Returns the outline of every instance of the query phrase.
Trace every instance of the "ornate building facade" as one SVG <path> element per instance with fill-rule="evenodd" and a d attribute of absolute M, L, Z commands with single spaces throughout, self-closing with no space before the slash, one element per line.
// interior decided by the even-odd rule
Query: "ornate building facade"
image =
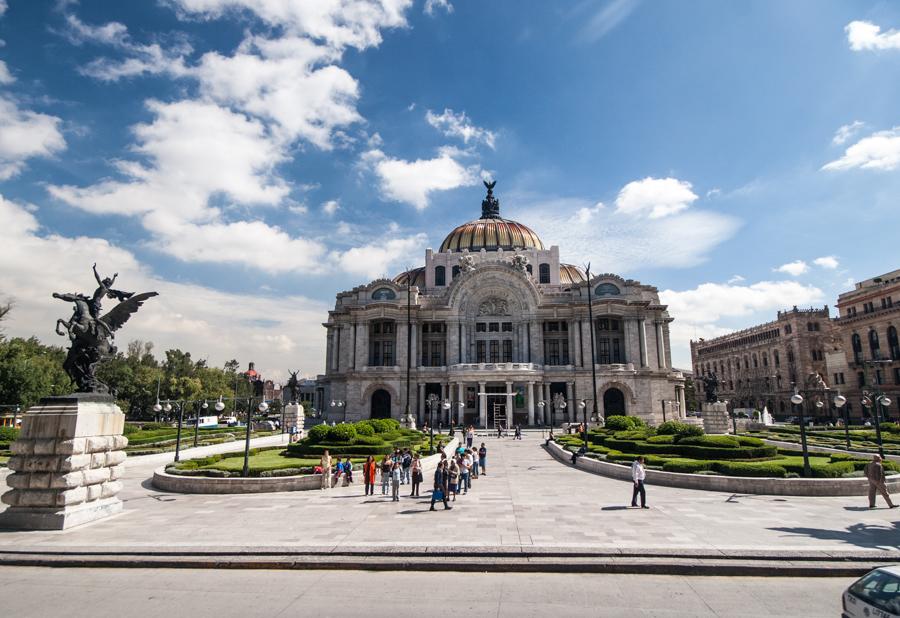
<path fill-rule="evenodd" d="M 536 233 L 523 224 L 500 217 L 499 204 L 489 183 L 480 218 L 460 225 L 446 236 L 438 251 L 426 249 L 424 266 L 339 293 L 327 322 L 327 352 L 325 382 L 334 405 L 327 406 L 327 419 L 339 421 L 379 417 L 402 418 L 407 409 L 421 422 L 470 424 L 482 427 L 555 424 L 583 419 L 583 408 L 590 418 L 595 399 L 598 415 L 631 414 L 655 423 L 677 416 L 684 407 L 684 378 L 670 367 L 669 329 L 670 317 L 655 288 L 611 274 L 594 275 L 589 282 L 581 268 L 561 262 L 557 245 L 547 249 Z M 593 324 L 588 316 L 588 287 L 593 295 Z M 592 394 L 592 366 L 596 373 L 597 392 Z M 591 355 L 591 329 L 594 334 L 594 359 Z"/>
<path fill-rule="evenodd" d="M 776 417 L 782 418 L 792 414 L 790 401 L 795 383 L 802 390 L 809 375 L 815 373 L 825 376 L 827 371 L 825 358 L 836 340 L 827 305 L 823 308 L 799 309 L 778 312 L 776 320 L 709 340 L 690 341 L 694 375 L 700 377 L 715 376 L 718 382 L 718 394 L 720 399 L 729 401 L 736 408 L 753 408 L 762 410 L 764 406 Z"/>

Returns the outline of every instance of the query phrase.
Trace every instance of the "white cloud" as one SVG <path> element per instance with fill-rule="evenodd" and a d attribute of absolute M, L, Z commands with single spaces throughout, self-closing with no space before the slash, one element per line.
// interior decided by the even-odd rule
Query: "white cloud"
<path fill-rule="evenodd" d="M 222 17 L 225 13 L 233 11 L 250 11 L 269 25 L 282 28 L 290 34 L 310 37 L 336 49 L 351 47 L 359 49 L 378 45 L 382 42 L 381 30 L 406 26 L 405 12 L 412 4 L 412 0 L 323 0 L 319 1 L 303 0 L 169 0 L 186 13 L 210 19 Z"/>
<path fill-rule="evenodd" d="M 0 17 L 4 16 L 3 15 L 6 11 L 8 7 L 7 0 L 0 0 Z"/>
<path fill-rule="evenodd" d="M 802 260 L 797 260 L 782 265 L 774 269 L 775 272 L 785 273 L 795 277 L 808 272 L 809 268 L 808 264 Z"/>
<path fill-rule="evenodd" d="M 450 0 L 426 0 L 424 7 L 424 12 L 431 16 L 435 15 L 438 10 L 443 10 L 450 14 L 454 10 Z"/>
<path fill-rule="evenodd" d="M 838 268 L 839 264 L 838 259 L 834 256 L 823 256 L 813 260 L 813 264 L 826 269 L 833 270 Z"/>
<path fill-rule="evenodd" d="M 237 357 L 243 363 L 253 360 L 264 375 L 274 377 L 282 374 L 285 367 L 302 363 L 304 373 L 315 374 L 323 369 L 325 338 L 320 324 L 328 309 L 327 305 L 301 296 L 275 297 L 257 293 L 240 294 L 226 293 L 198 285 L 170 282 L 153 275 L 129 252 L 98 238 L 82 237 L 75 238 L 41 233 L 38 222 L 32 213 L 0 196 L 0 264 L 0 289 L 12 292 L 16 306 L 4 325 L 9 336 L 37 336 L 47 343 L 64 345 L 64 340 L 53 333 L 53 326 L 58 317 L 67 317 L 71 310 L 66 304 L 50 298 L 52 293 L 92 290 L 95 284 L 89 267 L 95 260 L 102 273 L 118 272 L 120 286 L 130 291 L 157 291 L 161 294 L 147 302 L 134 320 L 129 322 L 117 338 L 119 347 L 136 338 L 155 341 L 157 355 L 170 347 L 191 351 L 193 358 L 208 358 L 210 364 L 221 366 L 226 360 Z"/>
<path fill-rule="evenodd" d="M 494 150 L 496 136 L 494 132 L 474 125 L 468 117 L 465 112 L 455 113 L 452 109 L 446 108 L 441 114 L 436 114 L 429 109 L 426 114 L 426 120 L 433 127 L 441 131 L 444 136 L 462 139 L 465 144 L 469 144 L 470 141 L 483 143 Z"/>
<path fill-rule="evenodd" d="M 370 280 L 381 277 L 391 278 L 395 270 L 400 270 L 422 258 L 420 254 L 427 241 L 427 236 L 421 233 L 410 237 L 390 239 L 386 241 L 378 241 L 341 252 L 334 252 L 331 257 L 336 260 L 342 270 L 352 274 L 366 277 Z"/>
<path fill-rule="evenodd" d="M 616 200 L 617 212 L 635 215 L 646 214 L 650 219 L 654 219 L 669 216 L 687 209 L 698 197 L 692 190 L 691 183 L 673 178 L 660 179 L 649 177 L 642 180 L 630 182 L 621 190 Z"/>
<path fill-rule="evenodd" d="M 900 49 L 900 31 L 892 29 L 882 33 L 879 26 L 870 22 L 864 21 L 853 21 L 845 27 L 850 48 L 855 51 L 896 49 Z"/>
<path fill-rule="evenodd" d="M 588 18 L 580 20 L 583 24 L 578 36 L 583 42 L 593 43 L 601 39 L 627 19 L 632 12 L 638 5 L 640 0 L 608 0 L 601 8 Z M 581 3 L 585 6 L 595 6 L 595 3 Z"/>
<path fill-rule="evenodd" d="M 861 139 L 856 143 L 847 148 L 842 157 L 823 166 L 822 170 L 841 171 L 855 168 L 888 171 L 896 169 L 900 166 L 900 127 L 895 127 L 889 130 L 880 131 Z"/>
<path fill-rule="evenodd" d="M 66 143 L 59 127 L 61 120 L 57 117 L 19 108 L 16 102 L 11 99 L 0 96 L 0 181 L 8 179 L 20 173 L 27 159 L 37 157 L 50 157 L 65 149 Z"/>
<path fill-rule="evenodd" d="M 856 120 L 849 124 L 843 125 L 836 131 L 832 141 L 836 145 L 842 145 L 854 136 L 865 126 L 864 122 Z"/>
<path fill-rule="evenodd" d="M 12 75 L 7 66 L 1 59 L 0 61 L 0 85 L 9 85 L 15 81 L 15 77 Z"/>
<path fill-rule="evenodd" d="M 340 205 L 338 200 L 329 200 L 322 204 L 322 210 L 326 215 L 330 216 L 334 215 L 337 211 L 339 209 Z"/>
<path fill-rule="evenodd" d="M 777 310 L 787 308 L 793 305 L 806 306 L 823 301 L 824 295 L 821 289 L 791 281 L 763 281 L 747 285 L 738 285 L 711 283 L 704 283 L 692 289 L 680 291 L 667 289 L 660 292 L 661 302 L 668 305 L 668 311 L 675 319 L 671 326 L 671 334 L 674 366 L 690 367 L 689 340 L 701 338 L 709 338 L 722 335 L 737 329 L 724 326 L 721 320 L 748 322 L 736 328 L 744 328 L 752 323 L 771 320 Z"/>
<path fill-rule="evenodd" d="M 745 277 L 735 274 L 737 275 L 732 276 L 727 282 L 729 284 L 739 283 L 745 281 Z"/>
<path fill-rule="evenodd" d="M 587 224 L 603 211 L 605 205 L 601 202 L 599 202 L 592 207 L 583 207 L 577 210 L 575 214 L 575 220 L 580 224 Z"/>
<path fill-rule="evenodd" d="M 465 166 L 456 159 L 464 154 L 454 148 L 441 148 L 436 158 L 410 161 L 388 157 L 381 150 L 373 149 L 363 154 L 362 163 L 370 167 L 379 179 L 382 196 L 390 200 L 407 203 L 422 211 L 428 206 L 430 194 L 436 191 L 449 190 L 464 186 L 470 186 L 478 183 L 480 170 L 478 166 Z"/>

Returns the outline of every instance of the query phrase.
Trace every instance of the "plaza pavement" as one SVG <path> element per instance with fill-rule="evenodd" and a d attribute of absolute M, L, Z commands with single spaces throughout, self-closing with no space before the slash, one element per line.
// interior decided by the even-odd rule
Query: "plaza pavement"
<path fill-rule="evenodd" d="M 455 551 L 506 552 L 605 552 L 640 555 L 645 554 L 726 556 L 730 554 L 802 555 L 806 553 L 837 555 L 862 553 L 900 563 L 900 509 L 868 510 L 865 497 L 817 498 L 728 494 L 648 486 L 648 510 L 630 509 L 631 484 L 587 473 L 558 462 L 545 451 L 539 433 L 526 433 L 524 440 L 481 438 L 488 446 L 488 475 L 477 479 L 470 494 L 458 498 L 452 511 L 429 512 L 429 478 L 423 485 L 423 498 L 407 498 L 408 486 L 401 487 L 402 501 L 394 504 L 377 489 L 375 497 L 363 497 L 361 484 L 332 490 L 250 495 L 186 495 L 161 492 L 150 485 L 153 469 L 161 465 L 160 456 L 129 459 L 122 494 L 126 512 L 105 520 L 60 532 L 0 532 L 0 553 L 24 551 L 47 552 L 301 552 Z"/>

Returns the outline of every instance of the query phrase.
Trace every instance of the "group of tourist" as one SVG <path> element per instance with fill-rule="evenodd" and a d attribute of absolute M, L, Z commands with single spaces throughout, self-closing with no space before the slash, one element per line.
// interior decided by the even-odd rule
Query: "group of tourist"
<path fill-rule="evenodd" d="M 435 511 L 435 502 L 442 502 L 445 510 L 449 510 L 453 508 L 448 502 L 455 501 L 458 495 L 465 495 L 472 487 L 472 481 L 487 473 L 487 449 L 484 442 L 477 451 L 470 446 L 471 443 L 467 435 L 467 446 L 458 448 L 449 458 L 444 451 L 434 473 L 434 482 L 431 500 L 430 510 Z"/>

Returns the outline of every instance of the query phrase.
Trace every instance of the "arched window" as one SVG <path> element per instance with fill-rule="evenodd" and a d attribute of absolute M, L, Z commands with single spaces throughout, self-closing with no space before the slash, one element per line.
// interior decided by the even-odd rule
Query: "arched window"
<path fill-rule="evenodd" d="M 769 361 L 767 352 L 763 352 L 762 355 L 762 362 L 764 367 L 768 367 L 769 365 Z"/>
<path fill-rule="evenodd" d="M 774 350 L 773 353 L 773 358 L 775 367 L 780 367 L 780 355 L 778 350 Z"/>
<path fill-rule="evenodd" d="M 860 363 L 862 359 L 862 348 L 861 339 L 858 333 L 854 333 L 851 338 L 852 349 L 855 363 Z"/>
<path fill-rule="evenodd" d="M 435 286 L 445 286 L 446 282 L 445 267 L 443 266 L 435 266 Z"/>
<path fill-rule="evenodd" d="M 787 353 L 787 361 L 789 364 L 793 364 L 795 359 L 794 358 L 794 353 L 792 348 L 788 348 Z"/>
<path fill-rule="evenodd" d="M 396 298 L 396 294 L 391 289 L 382 287 L 375 290 L 372 294 L 372 300 L 392 300 Z"/>
<path fill-rule="evenodd" d="M 758 368 L 758 358 L 756 353 L 753 353 L 752 358 L 753 362 L 753 366 L 754 368 Z"/>
<path fill-rule="evenodd" d="M 874 329 L 869 331 L 868 336 L 869 344 L 871 355 L 873 360 L 880 360 L 879 345 L 879 341 L 877 332 Z"/>
<path fill-rule="evenodd" d="M 452 269 L 452 279 L 455 279 L 454 280 L 459 276 L 460 272 L 460 267 L 459 265 L 455 265 Z"/>
<path fill-rule="evenodd" d="M 749 364 L 750 366 L 749 359 L 749 358 L 746 354 L 744 357 L 744 369 L 749 369 Z"/>
<path fill-rule="evenodd" d="M 531 264 L 530 263 L 526 265 L 526 270 L 530 275 L 533 274 L 533 268 Z"/>
<path fill-rule="evenodd" d="M 550 284 L 550 265 L 546 263 L 539 264 L 539 283 L 544 284 Z"/>
<path fill-rule="evenodd" d="M 900 341 L 898 341 L 898 333 L 896 327 L 890 326 L 887 331 L 887 335 L 890 354 L 892 360 L 900 360 Z"/>
<path fill-rule="evenodd" d="M 613 296 L 620 295 L 620 289 L 615 285 L 611 283 L 601 283 L 595 290 L 595 294 L 598 296 Z"/>

